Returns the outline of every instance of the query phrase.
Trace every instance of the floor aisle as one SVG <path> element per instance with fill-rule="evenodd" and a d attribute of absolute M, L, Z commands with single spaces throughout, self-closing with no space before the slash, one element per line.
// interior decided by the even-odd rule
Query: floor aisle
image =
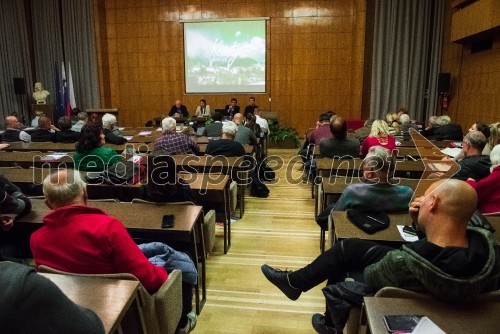
<path fill-rule="evenodd" d="M 232 224 L 232 246 L 228 254 L 222 254 L 222 227 L 218 227 L 215 250 L 220 251 L 210 255 L 207 264 L 207 302 L 200 316 L 194 333 L 250 333 L 254 334 L 267 333 L 312 333 L 311 314 L 324 311 L 324 301 L 320 286 L 304 294 L 296 301 L 291 301 L 265 279 L 259 267 L 265 263 L 282 268 L 295 269 L 303 266 L 319 255 L 319 229 L 314 220 L 314 203 L 310 195 L 310 185 L 302 184 L 289 184 L 285 178 L 286 166 L 276 174 L 281 179 L 277 184 L 269 185 L 270 196 L 266 198 L 246 197 L 246 210 L 243 218 Z M 270 150 L 269 154 L 279 155 L 288 163 L 297 150 Z M 291 175 L 296 179 L 300 179 L 301 172 L 294 166 Z"/>

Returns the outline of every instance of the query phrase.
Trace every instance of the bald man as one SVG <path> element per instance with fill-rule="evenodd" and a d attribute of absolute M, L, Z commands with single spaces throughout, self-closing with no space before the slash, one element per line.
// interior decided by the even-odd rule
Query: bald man
<path fill-rule="evenodd" d="M 182 104 L 183 103 L 179 100 L 176 100 L 174 105 L 172 106 L 170 111 L 168 115 L 175 118 L 179 118 L 183 117 L 185 118 L 189 117 L 189 114 L 186 106 Z"/>
<path fill-rule="evenodd" d="M 234 140 L 242 145 L 258 145 L 256 136 L 252 130 L 244 126 L 244 116 L 240 113 L 236 113 L 233 118 L 234 123 L 237 125 L 238 129 Z"/>
<path fill-rule="evenodd" d="M 20 141 L 31 142 L 31 136 L 26 132 L 21 130 L 21 124 L 16 116 L 7 116 L 5 119 L 6 129 L 2 135 L 2 142 L 13 142 Z"/>
<path fill-rule="evenodd" d="M 477 197 L 474 189 L 465 182 L 458 180 L 441 180 L 431 185 L 424 196 L 415 199 L 410 206 L 409 213 L 417 229 L 425 233 L 426 237 L 413 243 L 404 245 L 398 250 L 369 241 L 357 239 L 346 239 L 336 244 L 305 267 L 294 272 L 277 270 L 266 265 L 262 265 L 262 270 L 267 279 L 281 290 L 289 299 L 296 300 L 304 292 L 320 284 L 327 279 L 329 285 L 343 281 L 347 275 L 357 272 L 361 274 L 357 280 L 365 283 L 375 291 L 387 286 L 399 287 L 416 291 L 425 291 L 442 300 L 466 302 L 472 300 L 491 282 L 498 276 L 500 265 L 497 247 L 490 233 L 484 229 L 467 227 L 469 221 L 477 206 Z M 342 328 L 334 327 L 328 309 L 325 314 L 314 314 L 312 321 L 317 333 L 342 333 Z"/>

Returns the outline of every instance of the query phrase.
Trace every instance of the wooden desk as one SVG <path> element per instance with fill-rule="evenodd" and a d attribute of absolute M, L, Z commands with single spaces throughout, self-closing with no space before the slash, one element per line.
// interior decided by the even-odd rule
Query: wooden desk
<path fill-rule="evenodd" d="M 72 157 L 72 153 L 69 153 L 68 156 L 65 156 L 60 159 L 51 161 L 41 161 L 41 158 L 49 154 L 48 153 L 34 152 L 6 152 L 0 151 L 0 166 L 19 166 L 24 168 L 28 168 L 33 166 L 38 167 L 49 165 L 53 167 L 59 166 L 62 168 L 72 168 L 74 164 Z"/>
<path fill-rule="evenodd" d="M 224 218 L 224 253 L 226 255 L 231 246 L 231 225 L 229 192 L 230 178 L 228 175 L 218 174 L 199 174 L 179 173 L 178 176 L 187 182 L 193 191 L 199 203 L 203 205 L 204 209 L 209 210 L 213 209 L 218 213 L 222 214 Z"/>
<path fill-rule="evenodd" d="M 426 316 L 447 333 L 459 334 L 480 333 L 498 333 L 499 329 L 499 324 L 497 318 L 500 313 L 500 303 L 490 302 L 483 302 L 471 304 L 455 304 L 442 302 L 434 299 L 407 299 L 375 297 L 364 297 L 364 303 L 363 314 L 365 314 L 367 319 L 369 332 L 375 334 L 386 334 L 387 330 L 383 320 L 383 315 L 410 314 L 418 314 Z"/>
<path fill-rule="evenodd" d="M 137 290 L 140 282 L 131 280 L 122 280 L 102 278 L 40 273 L 39 275 L 46 277 L 59 287 L 66 296 L 75 303 L 91 310 L 95 312 L 102 322 L 106 333 L 136 332 L 133 329 L 121 326 L 122 320 L 127 316 L 132 316 L 136 321 L 136 326 L 140 333 L 145 333 L 144 321 L 138 299 Z"/>
<path fill-rule="evenodd" d="M 206 272 L 205 251 L 202 226 L 203 222 L 203 212 L 201 206 L 187 205 L 181 205 L 157 203 L 134 203 L 112 202 L 90 202 L 89 205 L 100 209 L 121 221 L 132 237 L 147 241 L 158 241 L 167 243 L 171 241 L 184 243 L 190 245 L 190 251 L 196 264 L 201 263 L 202 268 L 200 277 L 202 292 L 202 297 L 200 301 L 199 289 L 200 283 L 196 285 L 196 311 L 199 314 L 206 300 Z M 43 217 L 50 211 L 46 206 L 43 199 L 32 199 L 32 211 L 27 215 L 21 218 L 19 221 L 26 224 L 30 224 L 35 228 L 41 227 L 43 223 Z M 164 229 L 161 228 L 162 217 L 166 214 L 173 214 L 175 218 L 174 228 Z"/>
<path fill-rule="evenodd" d="M 396 226 L 397 225 L 411 225 L 411 219 L 407 213 L 389 214 L 390 224 L 388 228 L 377 232 L 373 234 L 368 234 L 357 227 L 347 218 L 347 213 L 344 211 L 333 212 L 332 210 L 331 217 L 333 223 L 330 230 L 332 245 L 336 242 L 349 238 L 358 238 L 377 242 L 398 248 L 405 242 L 401 236 Z M 496 230 L 497 231 L 492 235 L 497 244 L 500 244 L 500 217 L 496 216 L 486 216 L 487 219 Z"/>

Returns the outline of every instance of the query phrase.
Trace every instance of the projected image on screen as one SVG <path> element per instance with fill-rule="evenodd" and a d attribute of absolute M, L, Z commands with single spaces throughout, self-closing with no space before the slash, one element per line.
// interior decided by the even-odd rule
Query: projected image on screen
<path fill-rule="evenodd" d="M 184 23 L 185 63 L 186 93 L 254 93 L 265 92 L 265 77 L 266 41 L 265 20 L 253 21 L 205 22 L 194 22 Z"/>

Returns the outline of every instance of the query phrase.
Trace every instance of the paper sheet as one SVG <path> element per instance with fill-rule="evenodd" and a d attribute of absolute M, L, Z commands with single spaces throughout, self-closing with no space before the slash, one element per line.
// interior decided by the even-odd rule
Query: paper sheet
<path fill-rule="evenodd" d="M 55 152 L 49 155 L 43 156 L 41 159 L 41 161 L 52 161 L 61 159 L 63 157 L 68 155 L 68 153 L 66 152 Z"/>
<path fill-rule="evenodd" d="M 430 163 L 426 165 L 431 169 L 431 170 L 440 172 L 444 172 L 448 171 L 451 167 L 451 165 L 447 163 Z"/>
<path fill-rule="evenodd" d="M 419 241 L 418 236 L 410 234 L 407 233 L 403 231 L 404 225 L 397 225 L 398 230 L 402 238 L 406 241 L 410 242 Z"/>
<path fill-rule="evenodd" d="M 134 136 L 123 136 L 126 140 L 127 138 L 127 141 L 131 140 Z"/>
<path fill-rule="evenodd" d="M 446 334 L 446 332 L 445 332 L 427 317 L 422 317 L 415 327 L 412 332 L 412 334 Z"/>
<path fill-rule="evenodd" d="M 449 156 L 454 158 L 455 157 L 460 153 L 461 149 L 457 147 L 453 148 L 445 148 L 441 150 L 441 152 Z"/>
<path fill-rule="evenodd" d="M 119 130 L 122 131 L 126 128 L 124 127 L 118 127 Z"/>
<path fill-rule="evenodd" d="M 142 136 L 146 136 L 151 135 L 152 131 L 142 131 L 137 135 Z"/>

